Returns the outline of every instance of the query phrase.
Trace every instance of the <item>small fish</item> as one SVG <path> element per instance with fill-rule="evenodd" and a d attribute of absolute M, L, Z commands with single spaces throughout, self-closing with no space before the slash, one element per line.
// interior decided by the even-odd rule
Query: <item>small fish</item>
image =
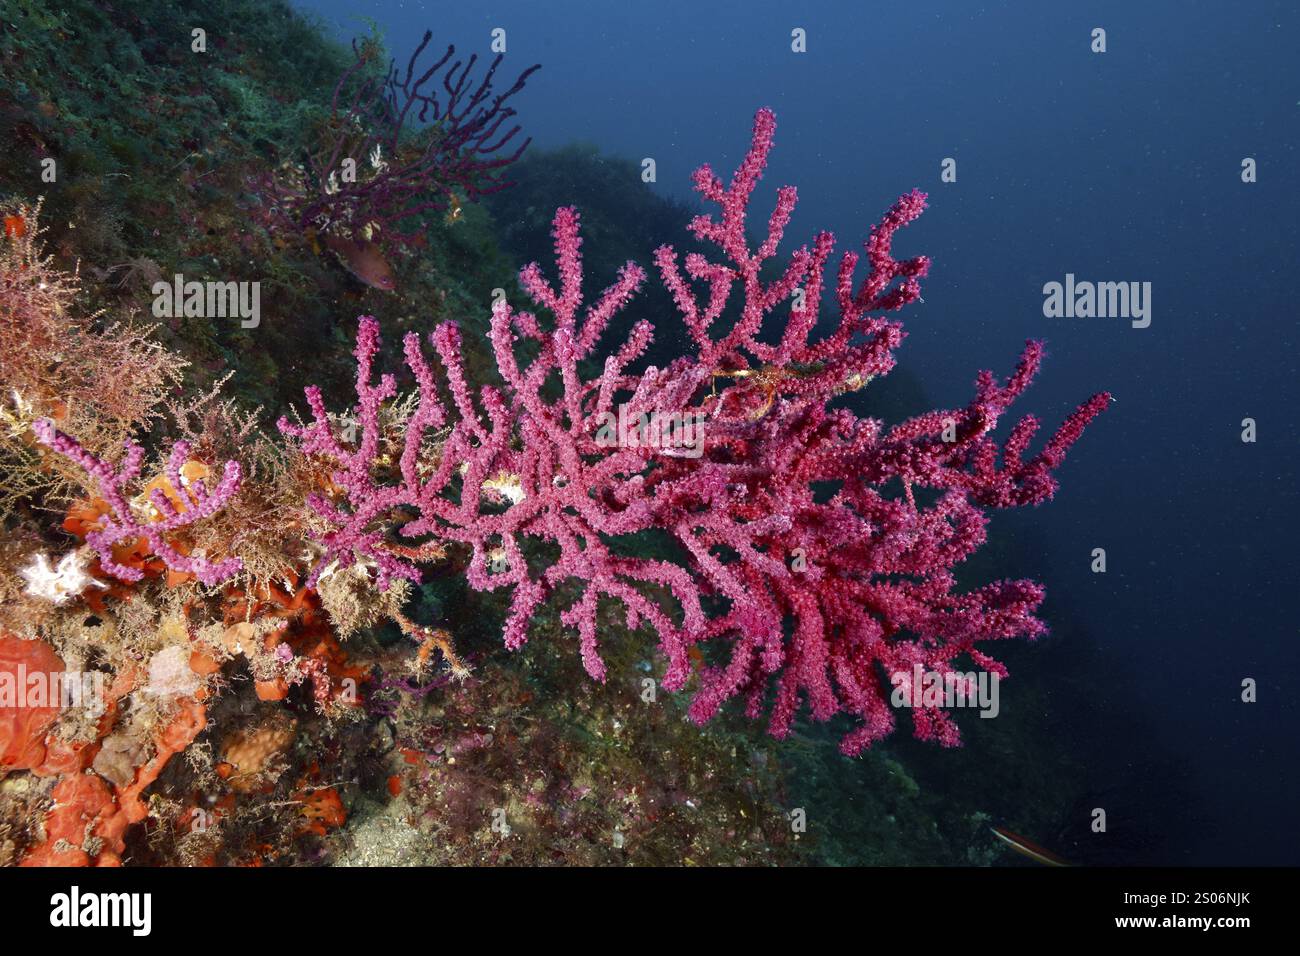
<path fill-rule="evenodd" d="M 451 194 L 448 208 L 445 219 L 446 224 L 451 225 L 460 220 L 463 210 L 459 198 L 454 193 Z"/>
<path fill-rule="evenodd" d="M 27 226 L 23 215 L 16 214 L 4 216 L 4 230 L 6 237 L 13 239 L 18 239 L 26 236 Z"/>
<path fill-rule="evenodd" d="M 381 253 L 377 245 L 326 234 L 323 238 L 325 246 L 335 253 L 339 260 L 354 276 L 367 285 L 385 291 L 393 291 L 397 285 L 391 268 Z"/>
<path fill-rule="evenodd" d="M 996 837 L 1017 852 L 1042 865 L 1056 867 L 1069 867 L 1071 864 L 1042 847 L 1000 826 L 995 826 L 990 828 Z"/>

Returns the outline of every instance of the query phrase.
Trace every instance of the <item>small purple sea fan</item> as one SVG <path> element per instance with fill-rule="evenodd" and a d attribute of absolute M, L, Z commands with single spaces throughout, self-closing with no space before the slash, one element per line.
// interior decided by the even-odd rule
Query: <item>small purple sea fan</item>
<path fill-rule="evenodd" d="M 510 185 L 501 172 L 521 156 L 530 138 L 508 150 L 521 128 L 510 122 L 517 112 L 508 103 L 541 65 L 529 66 L 502 94 L 493 92 L 493 81 L 505 55 L 499 53 L 480 80 L 471 78 L 478 55 L 459 60 L 452 45 L 431 66 L 418 68 L 433 34 L 427 30 L 403 71 L 392 61 L 384 75 L 369 69 L 377 53 L 375 43 L 352 41 L 356 60 L 340 77 L 333 94 L 323 147 L 309 155 L 306 168 L 289 164 L 263 184 L 271 195 L 279 221 L 300 232 L 311 230 L 338 238 L 408 248 L 418 236 L 402 224 L 424 213 L 441 211 L 461 198 L 472 200 Z"/>

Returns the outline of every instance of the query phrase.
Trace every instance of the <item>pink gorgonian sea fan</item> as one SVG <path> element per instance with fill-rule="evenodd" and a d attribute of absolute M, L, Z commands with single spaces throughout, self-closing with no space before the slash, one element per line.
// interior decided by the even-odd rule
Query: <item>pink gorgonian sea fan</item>
<path fill-rule="evenodd" d="M 694 173 L 695 189 L 719 211 L 694 218 L 689 227 L 717 256 L 657 249 L 654 261 L 694 343 L 690 355 L 637 371 L 654 326 L 638 321 L 618 344 L 602 342 L 613 318 L 646 280 L 642 269 L 630 261 L 596 302 L 584 306 L 578 213 L 560 208 L 553 225 L 558 275 L 549 281 L 535 263 L 521 271 L 521 284 L 545 319 L 501 301 L 493 309 L 490 338 L 504 386 L 472 389 L 464 374 L 457 326 L 444 322 L 429 337 L 442 372 L 427 361 L 418 335 L 406 335 L 404 356 L 419 390 L 395 470 L 376 472 L 384 403 L 397 396 L 394 376 L 373 377 L 380 332 L 373 317 L 360 319 L 355 440 L 345 442 L 318 389 L 309 389 L 310 424 L 280 423 L 306 452 L 331 460 L 341 496 L 310 501 L 325 523 L 320 567 L 364 561 L 383 587 L 395 576 L 419 579 L 414 561 L 431 544 L 469 547 L 468 580 L 476 589 L 513 591 L 504 642 L 518 648 L 542 604 L 564 595 L 561 621 L 576 630 L 587 673 L 604 680 L 597 612 L 602 600 L 621 606 L 629 629 L 649 624 L 666 659 L 663 686 L 674 691 L 696 684 L 690 715 L 703 724 L 731 697 L 744 697 L 751 716 L 768 710 L 771 733 L 787 735 L 802 701 L 819 722 L 844 712 L 856 719 L 841 748 L 853 755 L 893 730 L 890 690 L 917 669 L 958 682 L 972 669 L 1005 674 L 981 644 L 1044 633 L 1036 613 L 1044 591 L 1032 581 L 1000 581 L 959 591 L 953 569 L 985 541 L 986 509 L 1035 504 L 1053 496 L 1055 467 L 1110 396 L 1099 393 L 1079 407 L 1035 455 L 1028 451 L 1039 421 L 1024 416 L 1000 444 L 990 433 L 1038 371 L 1044 347 L 1031 341 L 1007 381 L 983 371 L 966 408 L 931 411 L 890 428 L 833 400 L 888 372 L 904 333 L 889 315 L 918 298 L 927 258 L 895 259 L 893 240 L 926 206 L 922 192 L 904 195 L 870 231 L 861 254 L 846 250 L 827 279 L 836 240 L 824 231 L 763 277 L 793 212 L 797 190 L 783 186 L 756 247 L 746 232 L 748 207 L 773 143 L 775 115 L 758 111 L 749 151 L 726 185 L 705 165 Z M 916 736 L 953 746 L 960 738 L 949 712 L 920 698 L 912 710 Z M 678 560 L 639 556 L 625 543 L 651 528 L 680 545 Z M 828 280 L 838 315 L 824 320 L 820 313 Z"/>
<path fill-rule="evenodd" d="M 200 553 L 184 553 L 169 537 L 225 508 L 238 492 L 244 477 L 238 461 L 226 461 L 219 482 L 209 491 L 202 479 L 187 480 L 182 472 L 191 452 L 189 442 L 178 441 L 173 444 L 164 472 L 172 497 L 156 486 L 149 489 L 144 502 L 129 498 L 129 486 L 139 478 L 145 455 L 144 448 L 132 441 L 125 441 L 125 456 L 118 467 L 92 454 L 73 437 L 57 429 L 49 419 L 39 419 L 32 425 L 37 441 L 81 467 L 95 481 L 99 494 L 111 513 L 98 518 L 98 527 L 86 534 L 86 544 L 97 553 L 102 570 L 122 581 L 136 583 L 145 576 L 141 569 L 120 563 L 114 556 L 114 546 L 140 541 L 172 571 L 191 574 L 205 586 L 214 587 L 243 570 L 242 560 L 232 556 L 215 561 Z"/>

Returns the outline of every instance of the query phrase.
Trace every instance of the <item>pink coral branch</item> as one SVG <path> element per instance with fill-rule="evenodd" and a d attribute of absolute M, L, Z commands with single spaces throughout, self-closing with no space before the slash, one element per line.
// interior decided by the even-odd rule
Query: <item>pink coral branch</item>
<path fill-rule="evenodd" d="M 794 187 L 779 188 L 763 240 L 753 249 L 746 234 L 748 207 L 774 141 L 775 117 L 759 110 L 749 150 L 727 186 L 705 165 L 694 174 L 696 188 L 720 213 L 695 217 L 690 230 L 721 253 L 718 260 L 659 247 L 655 264 L 695 344 L 695 352 L 661 368 L 632 369 L 652 340 L 653 326 L 639 321 L 593 375 L 579 363 L 595 353 L 613 318 L 645 280 L 632 262 L 584 313 L 579 215 L 573 208 L 558 209 L 553 225 L 557 276 L 549 280 L 536 263 L 522 270 L 520 284 L 549 321 L 500 301 L 492 311 L 490 339 L 504 387 L 472 393 L 461 365 L 458 330 L 445 323 L 430 336 L 451 393 L 440 397 L 416 336 L 406 337 L 406 359 L 419 387 L 419 405 L 408 426 L 398 483 L 376 483 L 366 448 L 391 385 L 369 386 L 379 327 L 367 316 L 358 337 L 358 415 L 364 425 L 361 453 L 338 444 L 318 395 L 307 394 L 316 423 L 300 428 L 281 423 L 309 451 L 334 459 L 348 506 L 315 502 L 335 528 L 323 536 L 327 561 L 375 558 L 380 579 L 415 571 L 384 556 L 382 514 L 397 507 L 416 512 L 396 533 L 469 547 L 468 582 L 478 590 L 514 589 L 504 635 L 507 647 L 520 647 L 538 610 L 561 592 L 573 594 L 560 620 L 576 631 L 583 666 L 598 681 L 608 674 L 601 650 L 601 605 L 621 605 L 629 629 L 646 623 L 659 635 L 668 690 L 699 683 L 689 713 L 703 723 L 731 698 L 742 697 L 751 716 L 770 705 L 769 730 L 785 736 L 805 700 L 815 721 L 846 712 L 860 721 L 841 743 L 844 753 L 856 753 L 893 730 L 889 691 L 920 668 L 966 687 L 965 666 L 1003 676 L 1004 668 L 977 646 L 982 642 L 1040 635 L 1042 588 L 1030 581 L 1003 581 L 959 592 L 952 569 L 985 542 L 985 508 L 1039 503 L 1056 491 L 1053 470 L 1110 397 L 1098 394 L 1078 409 L 1035 457 L 1024 459 L 1039 423 L 1023 417 L 1000 447 L 990 434 L 1035 375 L 1044 353 L 1040 343 L 1028 343 L 1017 370 L 1003 383 L 984 371 L 966 409 L 932 411 L 890 428 L 831 402 L 892 369 L 902 326 L 881 316 L 917 299 L 929 259 L 893 257 L 898 231 L 922 213 L 926 196 L 915 191 L 897 200 L 857 253 L 841 256 L 833 294 L 839 321 L 823 324 L 818 316 L 836 240 L 826 231 L 793 252 L 774 280 L 759 277 L 785 235 L 797 198 Z M 679 561 L 627 557 L 616 544 L 651 528 L 667 534 L 683 551 Z M 922 702 L 911 711 L 915 734 L 950 746 L 960 739 L 950 713 Z M 654 441 L 656 416 L 700 425 L 690 444 Z M 425 431 L 440 427 L 437 452 L 421 465 Z M 718 327 L 733 291 L 739 294 L 737 318 L 727 329 Z M 709 665 L 693 666 L 688 651 L 705 645 Z M 772 317 L 783 323 L 775 339 L 762 333 Z M 867 275 L 854 285 L 859 258 L 866 258 Z"/>
<path fill-rule="evenodd" d="M 100 495 L 109 505 L 115 517 L 103 517 L 103 526 L 86 534 L 86 542 L 99 556 L 101 568 L 122 580 L 135 583 L 143 577 L 143 571 L 114 561 L 112 551 L 114 544 L 142 539 L 170 570 L 192 574 L 202 583 L 211 587 L 241 571 L 243 563 L 235 556 L 213 562 L 200 555 L 183 555 L 168 541 L 166 536 L 217 513 L 228 504 L 240 487 L 242 476 L 239 462 L 231 460 L 225 463 L 221 480 L 210 493 L 201 479 L 186 483 L 180 469 L 189 460 L 190 446 L 181 440 L 174 444 L 164 474 L 183 506 L 178 508 L 161 490 L 155 489 L 149 499 L 156 513 L 156 520 L 140 520 L 126 496 L 125 487 L 139 476 L 144 455 L 141 445 L 126 441 L 126 456 L 118 469 L 91 454 L 72 437 L 58 430 L 48 418 L 36 422 L 33 427 L 39 442 L 73 461 L 96 480 Z"/>

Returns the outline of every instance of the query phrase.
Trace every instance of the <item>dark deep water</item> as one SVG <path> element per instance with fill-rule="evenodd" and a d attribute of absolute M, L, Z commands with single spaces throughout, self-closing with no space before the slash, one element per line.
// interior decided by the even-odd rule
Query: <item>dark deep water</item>
<path fill-rule="evenodd" d="M 1116 776 L 1160 776 L 1170 764 L 1182 768 L 1188 803 L 1144 806 L 1143 826 L 1162 829 L 1159 863 L 1299 864 L 1296 668 L 1298 406 L 1300 401 L 1293 281 L 1300 216 L 1296 183 L 1300 110 L 1300 15 L 1290 3 L 1122 2 L 1078 4 L 927 2 L 877 4 L 663 1 L 645 5 L 554 2 L 434 3 L 300 2 L 352 37 L 373 17 L 400 59 L 427 26 L 440 42 L 485 54 L 491 28 L 508 30 L 508 67 L 544 64 L 517 102 L 526 130 L 542 148 L 589 140 L 608 153 L 657 159 L 659 190 L 686 197 L 690 171 L 704 160 L 728 171 L 743 153 L 754 108 L 770 104 L 778 115 L 777 146 L 755 209 L 765 209 L 776 185 L 796 183 L 802 200 L 788 235 L 800 242 L 822 227 L 853 245 L 895 197 L 915 185 L 931 193 L 931 209 L 901 237 L 901 252 L 934 257 L 924 301 L 902 315 L 910 335 L 899 356 L 937 406 L 962 406 L 978 368 L 1008 374 L 1026 337 L 1047 339 L 1050 359 L 1022 405 L 1052 427 L 1090 393 L 1109 389 L 1118 401 L 1088 432 L 1060 473 L 1062 489 L 1054 503 L 992 527 L 1017 544 L 1006 575 L 1030 575 L 1048 585 L 1047 617 L 1059 633 L 1095 645 L 1089 673 L 1069 675 L 1111 723 L 1078 725 L 1060 747 L 1093 751 L 1098 793 Z M 1045 318 L 1042 288 L 1069 273 L 1083 280 L 1151 283 L 1151 326 L 1136 329 L 1124 318 Z M 807 30 L 808 53 L 790 52 L 790 30 Z M 1258 682 L 1258 703 L 1240 702 L 1242 680 Z M 941 161 L 957 159 L 957 182 L 940 182 Z M 1089 571 L 1093 548 L 1106 550 L 1107 573 Z M 1107 53 L 1089 51 L 1094 27 L 1106 30 Z M 1258 161 L 1258 183 L 1240 180 L 1245 157 Z M 1257 422 L 1258 441 L 1240 440 L 1245 418 Z"/>

